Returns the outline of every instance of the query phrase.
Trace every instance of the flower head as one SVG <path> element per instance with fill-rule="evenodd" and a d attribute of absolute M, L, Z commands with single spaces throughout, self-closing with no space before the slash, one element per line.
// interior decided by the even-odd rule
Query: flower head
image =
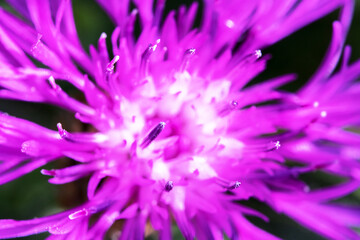
<path fill-rule="evenodd" d="M 64 184 L 89 175 L 87 201 L 80 206 L 46 217 L 29 220 L 0 220 L 0 238 L 24 236 L 47 231 L 52 235 L 48 239 L 90 239 L 103 238 L 110 227 L 118 220 L 124 223 L 118 230 L 121 239 L 143 239 L 147 225 L 158 232 L 159 239 L 170 239 L 172 222 L 176 223 L 185 239 L 221 239 L 225 235 L 232 239 L 278 239 L 251 223 L 245 216 L 254 216 L 267 220 L 263 214 L 238 202 L 254 198 L 266 203 L 279 213 L 284 213 L 309 228 L 326 237 L 336 239 L 359 239 L 360 237 L 351 227 L 359 226 L 360 218 L 357 209 L 328 202 L 354 192 L 360 186 L 360 136 L 347 129 L 360 126 L 360 108 L 356 102 L 360 93 L 359 83 L 355 81 L 360 74 L 360 61 L 349 65 L 350 47 L 345 48 L 342 65 L 339 71 L 333 73 L 341 55 L 353 8 L 353 0 L 210 1 L 205 0 L 201 9 L 197 2 L 164 15 L 165 1 L 131 1 L 137 7 L 130 9 L 130 1 L 98 1 L 115 23 L 116 27 L 111 36 L 111 52 L 107 50 L 105 33 L 101 34 L 96 46 L 90 46 L 90 56 L 83 50 L 77 35 L 70 0 L 8 0 L 21 15 L 21 19 L 4 10 L 0 9 L 0 76 L 0 98 L 52 104 L 72 111 L 77 121 L 92 125 L 94 132 L 74 132 L 65 130 L 68 126 L 57 123 L 58 131 L 49 130 L 29 121 L 4 114 L 0 114 L 0 183 L 4 184 L 61 157 L 73 159 L 78 164 L 60 169 L 42 169 L 40 173 L 50 176 L 49 183 Z M 247 88 L 248 82 L 264 70 L 268 56 L 262 56 L 261 49 L 280 40 L 296 30 L 338 8 L 342 9 L 339 20 L 334 22 L 332 42 L 320 68 L 302 89 L 294 93 L 279 91 L 279 87 L 295 79 L 295 75 L 284 75 Z M 343 177 L 346 181 L 342 184 L 318 190 L 311 189 L 297 177 L 312 171 L 322 171 Z M 85 101 L 76 99 L 65 92 L 59 84 L 62 80 L 70 83 L 84 94 Z M 194 20 L 198 11 L 202 12 L 201 24 L 194 28 Z M 141 27 L 140 35 L 136 37 L 134 26 L 138 20 Z M 289 159 L 302 165 L 290 166 L 286 163 Z M 43 64 L 37 66 L 33 60 Z"/>

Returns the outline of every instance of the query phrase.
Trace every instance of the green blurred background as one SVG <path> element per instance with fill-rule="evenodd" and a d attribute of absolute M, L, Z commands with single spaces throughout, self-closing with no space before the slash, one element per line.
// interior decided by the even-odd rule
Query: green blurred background
<path fill-rule="evenodd" d="M 40 169 L 5 185 L 0 186 L 0 218 L 29 219 L 55 213 L 67 208 L 75 206 L 85 201 L 86 178 L 74 183 L 61 186 L 52 185 L 47 182 L 48 178 L 40 174 Z M 263 50 L 263 54 L 271 54 L 272 57 L 265 72 L 258 76 L 252 83 L 256 83 L 286 73 L 298 73 L 298 80 L 286 86 L 285 89 L 292 91 L 299 88 L 314 72 L 321 62 L 331 38 L 332 22 L 337 19 L 339 12 L 335 11 L 324 18 L 302 29 L 276 44 Z M 93 0 L 73 0 L 73 6 L 77 28 L 83 46 L 87 51 L 90 44 L 96 44 L 100 34 L 104 32 L 111 36 L 114 26 L 103 10 Z M 0 100 L 0 111 L 6 112 L 12 115 L 30 120 L 56 131 L 56 123 L 61 122 L 66 126 L 73 124 L 73 115 L 65 110 L 44 104 L 35 104 Z M 271 219 L 269 223 L 253 218 L 248 218 L 254 223 L 284 239 L 324 239 L 319 236 L 303 228 L 286 216 L 277 214 L 267 206 L 257 201 L 253 200 L 242 203 L 259 209 Z M 348 36 L 347 44 L 352 46 L 352 62 L 360 57 L 360 1 L 356 0 L 356 8 L 352 26 Z M 312 173 L 302 177 L 313 189 L 333 184 L 343 180 L 321 173 Z M 184 3 L 188 5 L 192 1 L 173 1 L 169 0 L 165 11 L 173 9 Z M 360 193 L 358 192 L 340 201 L 351 203 L 360 203 Z M 68 160 L 62 159 L 60 164 L 50 164 L 44 168 L 49 169 L 68 164 Z M 45 233 L 19 239 L 43 239 L 48 235 Z M 174 225 L 174 239 L 184 239 Z M 65 85 L 64 88 L 71 94 L 77 94 L 74 89 Z M 2 0 L 1 5 L 9 9 Z M 153 236 L 148 239 L 157 239 Z M 73 128 L 78 129 L 79 125 Z"/>

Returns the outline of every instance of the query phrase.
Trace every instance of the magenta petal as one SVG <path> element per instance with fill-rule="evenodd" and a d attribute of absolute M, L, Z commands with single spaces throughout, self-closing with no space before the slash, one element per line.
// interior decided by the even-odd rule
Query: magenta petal
<path fill-rule="evenodd" d="M 8 238 L 25 236 L 29 235 L 36 234 L 47 231 L 55 231 L 56 227 L 59 231 L 56 232 L 59 234 L 61 230 L 61 224 L 58 222 L 61 221 L 64 223 L 69 221 L 67 220 L 62 220 L 66 216 L 66 212 L 64 212 L 59 214 L 43 218 L 31 220 L 16 221 L 14 220 L 0 220 L 0 238 L 4 239 Z M 70 223 L 67 225 L 71 225 Z"/>

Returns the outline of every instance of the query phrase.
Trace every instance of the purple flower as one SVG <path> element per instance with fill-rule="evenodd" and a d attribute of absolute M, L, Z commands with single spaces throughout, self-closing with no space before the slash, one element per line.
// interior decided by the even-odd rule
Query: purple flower
<path fill-rule="evenodd" d="M 238 202 L 254 198 L 267 204 L 279 213 L 285 214 L 312 230 L 330 239 L 360 239 L 360 235 L 351 228 L 360 226 L 360 210 L 354 206 L 343 205 L 332 202 L 357 190 L 360 185 L 360 136 L 350 129 L 360 126 L 360 84 L 356 80 L 360 75 L 360 60 L 349 65 L 350 47 L 342 48 L 351 20 L 354 2 L 350 0 L 290 0 L 262 1 L 252 0 L 204 1 L 200 27 L 192 28 L 199 7 L 197 3 L 179 9 L 164 16 L 165 1 L 132 1 L 136 8 L 129 12 L 130 1 L 98 0 L 99 4 L 106 10 L 116 25 L 111 37 L 111 52 L 106 47 L 106 33 L 100 36 L 97 46 L 90 46 L 90 56 L 81 47 L 73 20 L 71 2 L 67 0 L 7 0 L 22 17 L 18 17 L 0 8 L 0 98 L 52 104 L 73 112 L 77 121 L 92 125 L 94 132 L 70 132 L 59 122 L 56 131 L 50 130 L 29 121 L 1 113 L 0 118 L 0 183 L 4 184 L 61 157 L 73 159 L 78 164 L 61 169 L 42 169 L 40 173 L 50 176 L 49 183 L 64 184 L 89 175 L 87 202 L 76 208 L 45 217 L 28 220 L 0 220 L 0 238 L 20 237 L 47 231 L 52 235 L 47 239 L 102 239 L 115 221 L 123 221 L 122 229 L 117 229 L 120 239 L 144 239 L 146 226 L 156 230 L 160 239 L 171 239 L 171 226 L 175 222 L 186 239 L 223 239 L 224 234 L 231 239 L 276 239 L 278 238 L 252 224 L 245 216 L 254 216 L 269 221 L 265 215 Z M 259 50 L 276 42 L 309 23 L 340 7 L 341 11 L 339 20 L 333 23 L 333 37 L 326 56 L 321 65 L 305 86 L 295 93 L 280 91 L 279 87 L 295 79 L 295 75 L 286 75 L 245 88 L 252 79 L 265 69 L 268 56 L 263 56 Z M 297 177 L 303 174 L 318 171 L 342 177 L 345 181 L 341 184 L 319 189 L 311 189 Z M 62 81 L 70 83 L 84 94 L 84 101 L 73 98 L 57 84 Z M 134 24 L 140 21 L 141 31 L 139 38 L 134 37 Z M 341 54 L 343 59 L 340 68 L 335 73 Z M 288 166 L 288 160 L 301 164 Z M 43 67 L 36 66 L 33 59 L 43 64 Z"/>

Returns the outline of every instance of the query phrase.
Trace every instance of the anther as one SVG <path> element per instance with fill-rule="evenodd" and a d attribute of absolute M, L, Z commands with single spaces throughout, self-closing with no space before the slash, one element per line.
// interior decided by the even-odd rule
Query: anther
<path fill-rule="evenodd" d="M 56 176 L 56 170 L 52 169 L 53 170 L 42 169 L 41 172 L 41 174 L 49 176 L 54 176 L 52 177 Z"/>
<path fill-rule="evenodd" d="M 69 142 L 75 143 L 90 144 L 96 143 L 94 144 L 103 143 L 107 141 L 108 141 L 108 136 L 104 134 L 100 133 L 88 134 L 82 133 L 84 134 L 72 133 L 71 133 L 67 131 L 64 129 L 63 128 L 61 123 L 59 123 L 57 124 L 58 132 L 61 138 Z"/>
<path fill-rule="evenodd" d="M 184 53 L 182 63 L 180 67 L 180 70 L 183 71 L 187 68 L 189 63 L 189 59 L 194 55 L 195 55 L 196 49 L 194 48 L 189 48 L 191 49 L 187 49 Z"/>
<path fill-rule="evenodd" d="M 61 138 L 66 139 L 68 138 L 68 132 L 64 129 L 62 128 L 62 124 L 60 123 L 57 124 L 58 132 Z"/>
<path fill-rule="evenodd" d="M 68 217 L 71 221 L 72 220 L 79 218 L 84 217 L 97 212 L 98 209 L 95 207 L 92 207 L 88 208 L 84 208 L 75 212 L 71 213 L 73 214 L 68 215 Z"/>
<path fill-rule="evenodd" d="M 270 145 L 266 151 L 270 151 L 277 150 L 281 147 L 280 141 L 275 141 L 277 142 L 270 142 Z"/>
<path fill-rule="evenodd" d="M 279 149 L 281 146 L 280 141 L 275 141 L 277 142 L 269 141 L 271 142 L 256 144 L 250 144 L 246 145 L 244 149 L 244 153 L 249 153 L 249 154 L 253 153 L 268 152 L 274 151 Z"/>
<path fill-rule="evenodd" d="M 89 215 L 89 211 L 88 213 L 87 209 L 84 208 L 84 209 L 77 211 L 69 215 L 68 216 L 69 219 L 72 220 L 82 217 L 87 216 Z"/>
<path fill-rule="evenodd" d="M 155 51 L 157 47 L 160 42 L 160 39 L 158 39 L 154 45 L 150 44 L 148 48 L 145 50 L 141 56 L 140 70 L 143 74 L 147 74 L 147 67 L 149 60 L 150 57 L 153 52 L 155 52 Z"/>
<path fill-rule="evenodd" d="M 243 63 L 250 64 L 254 63 L 255 62 L 260 58 L 262 57 L 262 51 L 258 49 L 256 50 L 255 50 L 246 55 L 244 59 L 243 58 Z"/>
<path fill-rule="evenodd" d="M 147 147 L 157 136 L 161 133 L 165 126 L 166 125 L 165 122 L 160 122 L 147 136 L 143 141 L 140 146 L 143 149 Z"/>
<path fill-rule="evenodd" d="M 187 49 L 185 52 L 185 55 L 194 55 L 196 50 L 195 48 L 189 48 L 191 49 Z"/>
<path fill-rule="evenodd" d="M 142 59 L 142 61 L 147 61 L 153 52 L 155 52 L 156 49 L 158 44 L 160 43 L 160 39 L 158 39 L 156 44 L 152 45 L 151 43 L 149 46 L 143 53 L 141 57 Z"/>
<path fill-rule="evenodd" d="M 226 188 L 229 190 L 233 190 L 239 188 L 241 184 L 241 182 L 237 181 L 236 182 L 232 184 L 228 187 Z"/>
<path fill-rule="evenodd" d="M 262 55 L 262 54 L 261 50 L 255 50 L 255 52 L 254 53 L 256 58 L 258 59 L 263 56 Z"/>
<path fill-rule="evenodd" d="M 173 181 L 168 181 L 165 185 L 164 190 L 168 192 L 169 192 L 173 189 L 174 185 L 173 186 Z"/>
<path fill-rule="evenodd" d="M 58 87 L 55 82 L 55 80 L 53 76 L 51 76 L 48 78 L 48 82 L 50 86 L 52 89 L 56 89 Z"/>
<path fill-rule="evenodd" d="M 228 19 L 225 23 L 225 24 L 228 28 L 232 28 L 236 25 L 235 24 L 231 19 Z"/>
<path fill-rule="evenodd" d="M 224 188 L 228 190 L 232 190 L 236 189 L 240 187 L 241 183 L 240 181 L 230 181 L 222 178 L 218 178 L 216 179 L 218 184 Z"/>
<path fill-rule="evenodd" d="M 238 102 L 234 100 L 230 103 L 232 108 L 236 108 L 238 106 Z"/>
<path fill-rule="evenodd" d="M 117 54 L 108 64 L 106 68 L 106 71 L 111 74 L 113 73 L 114 69 L 114 67 L 117 61 L 119 60 L 119 56 Z"/>
<path fill-rule="evenodd" d="M 224 108 L 219 111 L 219 114 L 222 118 L 223 117 L 231 113 L 232 111 L 237 109 L 239 104 L 237 101 L 233 100 L 227 104 L 226 105 Z"/>
<path fill-rule="evenodd" d="M 62 91 L 60 87 L 58 86 L 60 85 L 57 85 L 53 76 L 50 76 L 48 79 L 48 83 L 51 88 L 57 93 L 58 93 Z"/>

